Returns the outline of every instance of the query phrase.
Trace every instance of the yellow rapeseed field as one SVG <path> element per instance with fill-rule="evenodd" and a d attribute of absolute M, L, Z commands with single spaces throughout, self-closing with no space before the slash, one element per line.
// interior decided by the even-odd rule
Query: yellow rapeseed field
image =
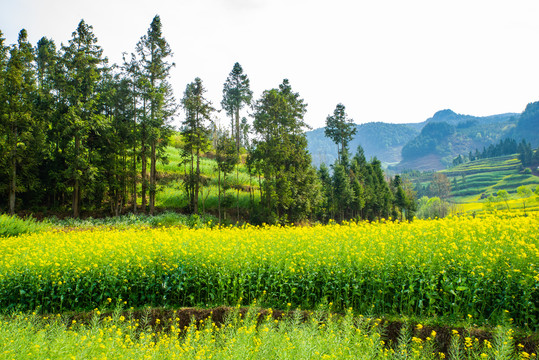
<path fill-rule="evenodd" d="M 125 230 L 102 228 L 86 231 L 60 230 L 0 239 L 0 307 L 10 309 L 56 311 L 70 309 L 93 309 L 119 297 L 129 305 L 209 306 L 241 303 L 248 304 L 255 299 L 268 306 L 314 308 L 321 302 L 332 303 L 338 308 L 351 308 L 363 314 L 410 314 L 464 318 L 469 315 L 494 322 L 506 309 L 515 322 L 534 327 L 539 326 L 539 214 L 533 213 L 526 217 L 507 214 L 493 214 L 481 218 L 455 217 L 438 220 L 418 220 L 408 223 L 386 221 L 336 224 L 307 227 L 238 227 L 205 229 L 169 228 L 133 228 Z"/>

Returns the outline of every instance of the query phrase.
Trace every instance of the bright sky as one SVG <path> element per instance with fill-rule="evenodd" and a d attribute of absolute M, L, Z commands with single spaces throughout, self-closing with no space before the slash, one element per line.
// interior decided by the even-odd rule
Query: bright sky
<path fill-rule="evenodd" d="M 306 120 L 314 128 L 324 126 L 326 116 L 332 113 L 337 103 L 342 102 L 356 123 L 378 121 L 398 123 L 423 121 L 439 110 L 449 108 L 459 113 L 481 116 L 507 112 L 521 112 L 528 102 L 539 101 L 539 1 L 535 0 L 290 0 L 91 0 L 0 0 L 0 27 L 9 44 L 15 43 L 20 29 L 26 28 L 34 46 L 42 35 L 53 39 L 57 45 L 66 44 L 81 18 L 91 25 L 110 62 L 121 62 L 122 52 L 134 52 L 136 42 L 146 33 L 154 15 L 160 14 L 164 36 L 171 46 L 176 64 L 171 79 L 177 100 L 181 98 L 186 85 L 198 76 L 202 79 L 215 106 L 220 107 L 223 84 L 234 63 L 239 62 L 250 79 L 255 99 L 259 98 L 263 90 L 277 87 L 285 77 L 309 105 Z"/>

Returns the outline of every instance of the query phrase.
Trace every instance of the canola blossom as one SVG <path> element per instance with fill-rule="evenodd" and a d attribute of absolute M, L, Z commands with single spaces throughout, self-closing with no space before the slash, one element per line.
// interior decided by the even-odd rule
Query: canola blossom
<path fill-rule="evenodd" d="M 277 308 L 297 307 L 313 309 L 322 302 L 332 302 L 337 309 L 352 307 L 356 313 L 437 316 L 462 319 L 472 315 L 474 319 L 498 322 L 506 311 L 515 323 L 537 329 L 539 325 L 539 215 L 535 213 L 525 217 L 491 215 L 481 218 L 456 217 L 438 220 L 418 220 L 411 223 L 387 222 L 367 222 L 307 227 L 259 227 L 199 229 L 171 228 L 117 230 L 104 228 L 87 231 L 53 231 L 0 239 L 0 306 L 5 309 L 22 310 L 41 309 L 48 312 L 95 308 L 120 297 L 130 306 L 202 306 L 250 304 L 257 298 L 261 305 Z"/>

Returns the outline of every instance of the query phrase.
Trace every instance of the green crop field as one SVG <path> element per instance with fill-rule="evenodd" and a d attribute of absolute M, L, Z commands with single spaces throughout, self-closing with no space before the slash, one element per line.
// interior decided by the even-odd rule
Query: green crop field
<path fill-rule="evenodd" d="M 494 195 L 500 190 L 506 190 L 511 197 L 510 202 L 513 208 L 523 208 L 523 201 L 517 196 L 517 188 L 524 185 L 533 191 L 539 184 L 539 177 L 528 171 L 524 171 L 521 164 L 516 155 L 510 155 L 493 158 L 483 159 L 477 160 L 459 165 L 450 169 L 439 171 L 448 177 L 452 185 L 451 196 L 451 202 L 458 204 L 464 209 L 470 211 L 484 210 L 487 196 Z M 530 210 L 537 207 L 537 202 L 532 198 L 527 201 L 527 207 L 530 206 Z M 505 208 L 505 204 L 499 203 L 495 206 L 499 209 Z M 456 189 L 454 185 L 455 181 L 457 184 Z"/>

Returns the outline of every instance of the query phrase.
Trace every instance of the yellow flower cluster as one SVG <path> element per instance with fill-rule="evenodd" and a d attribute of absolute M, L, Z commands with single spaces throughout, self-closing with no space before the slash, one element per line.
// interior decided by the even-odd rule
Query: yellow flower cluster
<path fill-rule="evenodd" d="M 418 220 L 411 223 L 387 222 L 334 224 L 325 226 L 299 227 L 233 227 L 217 229 L 133 228 L 124 230 L 102 229 L 87 231 L 53 231 L 11 238 L 0 239 L 0 305 L 5 308 L 18 306 L 29 309 L 40 307 L 51 311 L 74 308 L 93 308 L 120 297 L 135 307 L 147 304 L 172 304 L 181 306 L 235 304 L 242 298 L 243 303 L 250 303 L 258 297 L 264 305 L 286 308 L 287 304 L 312 308 L 323 299 L 333 302 L 336 308 L 352 307 L 362 313 L 448 314 L 463 318 L 493 318 L 500 309 L 508 309 L 516 322 L 532 324 L 539 314 L 528 312 L 539 282 L 539 214 L 535 213 L 525 217 L 516 217 L 493 215 L 482 218 L 457 217 L 438 220 Z"/>

